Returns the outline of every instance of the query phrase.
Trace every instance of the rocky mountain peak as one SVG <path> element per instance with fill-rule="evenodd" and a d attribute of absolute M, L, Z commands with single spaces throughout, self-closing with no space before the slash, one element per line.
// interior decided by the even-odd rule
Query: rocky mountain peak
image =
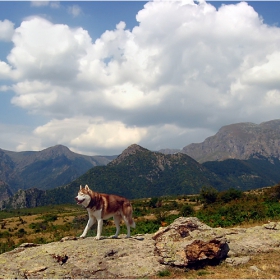
<path fill-rule="evenodd" d="M 135 154 L 139 152 L 141 152 L 150 151 L 136 144 L 133 144 L 128 147 L 114 160 L 109 164 L 114 165 L 121 163 L 121 162 L 126 158 L 131 155 Z"/>
<path fill-rule="evenodd" d="M 228 159 L 248 159 L 252 157 L 258 157 L 260 156 L 270 158 L 280 158 L 280 119 L 259 124 L 249 123 L 239 123 L 228 125 L 223 127 L 213 136 L 207 138 L 204 142 L 191 144 L 183 148 L 182 152 L 187 154 L 200 162 L 213 161 L 218 161 Z"/>
<path fill-rule="evenodd" d="M 62 145 L 57 145 L 50 147 L 43 150 L 39 152 L 40 156 L 45 157 L 55 157 L 63 155 L 67 156 L 67 157 L 72 155 L 73 152 L 67 147 Z"/>

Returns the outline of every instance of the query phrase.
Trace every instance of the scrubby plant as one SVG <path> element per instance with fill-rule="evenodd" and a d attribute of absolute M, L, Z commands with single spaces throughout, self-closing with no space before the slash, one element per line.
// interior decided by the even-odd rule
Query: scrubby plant
<path fill-rule="evenodd" d="M 185 217 L 192 216 L 194 215 L 195 211 L 194 212 L 194 207 L 192 205 L 188 204 L 184 204 L 181 208 L 179 214 L 180 212 L 180 215 Z"/>
<path fill-rule="evenodd" d="M 216 202 L 218 197 L 218 192 L 215 188 L 206 186 L 203 186 L 200 192 L 200 196 L 203 203 L 207 205 L 207 204 L 211 204 Z"/>
<path fill-rule="evenodd" d="M 167 269 L 161 271 L 159 271 L 158 274 L 159 277 L 167 277 L 171 275 L 171 272 Z"/>

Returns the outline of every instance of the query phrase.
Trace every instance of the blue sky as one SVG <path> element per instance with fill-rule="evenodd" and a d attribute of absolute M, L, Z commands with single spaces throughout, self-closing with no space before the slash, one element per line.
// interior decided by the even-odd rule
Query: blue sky
<path fill-rule="evenodd" d="M 152 1 L 148 2 L 134 1 L 70 1 L 52 2 L 0 1 L 0 148 L 15 151 L 40 150 L 58 144 L 66 145 L 73 151 L 91 155 L 98 154 L 109 155 L 121 153 L 128 145 L 136 143 L 151 150 L 166 148 L 181 148 L 193 142 L 202 142 L 205 138 L 215 134 L 221 126 L 238 122 L 251 122 L 258 123 L 279 118 L 280 98 L 280 33 L 279 18 L 280 2 L 256 1 L 242 2 L 194 2 L 188 1 Z"/>

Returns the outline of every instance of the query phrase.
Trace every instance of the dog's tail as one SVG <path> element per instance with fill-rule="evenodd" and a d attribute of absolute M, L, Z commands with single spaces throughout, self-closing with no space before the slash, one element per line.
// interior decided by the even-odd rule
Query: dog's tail
<path fill-rule="evenodd" d="M 124 218 L 128 223 L 131 227 L 135 228 L 136 226 L 136 225 L 132 217 L 133 208 L 132 207 L 131 203 L 129 201 L 125 201 L 123 205 L 123 210 Z"/>

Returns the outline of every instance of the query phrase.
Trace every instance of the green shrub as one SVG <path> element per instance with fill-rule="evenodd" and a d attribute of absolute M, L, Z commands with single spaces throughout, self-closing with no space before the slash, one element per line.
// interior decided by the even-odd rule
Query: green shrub
<path fill-rule="evenodd" d="M 211 204 L 216 202 L 218 196 L 218 192 L 215 188 L 211 187 L 202 187 L 201 191 L 200 192 L 200 196 L 203 203 L 207 204 Z"/>
<path fill-rule="evenodd" d="M 166 277 L 170 276 L 171 273 L 170 272 L 168 269 L 164 269 L 166 270 L 159 271 L 158 274 L 159 277 Z"/>
<path fill-rule="evenodd" d="M 181 208 L 180 211 L 180 215 L 185 217 L 192 216 L 193 216 L 195 212 L 193 206 L 188 204 L 184 204 Z"/>
<path fill-rule="evenodd" d="M 16 234 L 18 238 L 21 238 L 26 234 L 28 233 L 22 228 L 18 230 Z"/>
<path fill-rule="evenodd" d="M 230 188 L 229 190 L 221 192 L 218 195 L 218 199 L 222 201 L 220 202 L 227 203 L 233 200 L 240 199 L 242 196 L 242 191 L 236 189 Z"/>
<path fill-rule="evenodd" d="M 43 215 L 42 218 L 45 222 L 52 222 L 57 220 L 58 218 L 58 216 L 54 214 L 45 214 L 47 215 Z"/>
<path fill-rule="evenodd" d="M 4 232 L 0 232 L 0 238 L 7 238 L 11 236 L 11 234 L 7 231 L 2 231 Z"/>

